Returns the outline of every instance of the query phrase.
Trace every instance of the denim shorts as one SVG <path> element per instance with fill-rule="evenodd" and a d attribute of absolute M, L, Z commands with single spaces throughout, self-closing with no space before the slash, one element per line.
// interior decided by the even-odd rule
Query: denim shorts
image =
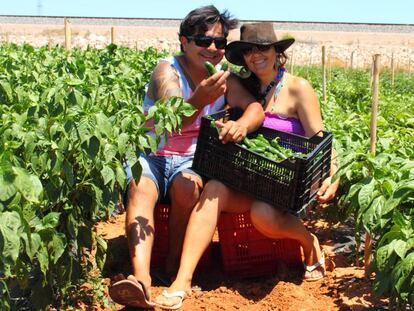
<path fill-rule="evenodd" d="M 139 161 L 142 168 L 142 172 L 141 176 L 145 176 L 154 181 L 158 192 L 158 201 L 162 200 L 167 197 L 167 193 L 175 176 L 181 172 L 185 172 L 202 177 L 191 169 L 194 156 L 178 156 L 174 155 L 168 156 L 160 156 L 140 154 Z M 133 180 L 132 171 L 128 162 L 124 166 L 127 175 L 128 183 Z"/>

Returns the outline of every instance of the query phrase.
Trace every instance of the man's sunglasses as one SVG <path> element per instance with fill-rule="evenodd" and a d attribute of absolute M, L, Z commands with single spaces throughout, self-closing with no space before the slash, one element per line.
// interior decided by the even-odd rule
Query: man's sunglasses
<path fill-rule="evenodd" d="M 227 43 L 227 39 L 225 37 L 221 37 L 201 36 L 187 36 L 185 37 L 189 40 L 193 40 L 197 46 L 202 47 L 209 47 L 212 43 L 214 40 L 215 47 L 218 49 L 223 49 L 226 47 Z"/>
<path fill-rule="evenodd" d="M 271 45 L 254 45 L 246 47 L 241 51 L 243 55 L 247 55 L 252 53 L 254 49 L 255 50 L 262 52 L 265 52 L 269 50 L 274 46 Z"/>

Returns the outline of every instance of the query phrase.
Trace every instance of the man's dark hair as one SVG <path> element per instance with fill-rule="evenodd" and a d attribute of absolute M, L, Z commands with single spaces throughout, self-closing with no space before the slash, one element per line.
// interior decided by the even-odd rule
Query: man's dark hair
<path fill-rule="evenodd" d="M 239 20 L 233 18 L 226 9 L 222 14 L 214 5 L 208 5 L 210 6 L 205 6 L 192 10 L 183 20 L 180 25 L 179 33 L 179 37 L 184 36 L 202 35 L 208 30 L 208 26 L 219 22 L 221 23 L 224 37 L 227 37 L 229 33 L 229 30 L 236 29 Z M 181 47 L 181 51 L 183 51 L 182 46 Z"/>

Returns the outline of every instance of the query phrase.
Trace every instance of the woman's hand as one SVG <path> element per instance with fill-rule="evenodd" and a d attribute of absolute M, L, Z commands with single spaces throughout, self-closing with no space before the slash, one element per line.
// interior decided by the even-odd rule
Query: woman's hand
<path fill-rule="evenodd" d="M 236 121 L 227 121 L 226 123 L 219 121 L 215 121 L 216 125 L 219 130 L 220 128 L 219 139 L 223 142 L 221 143 L 234 142 L 239 142 L 243 140 L 246 136 L 248 130 L 246 126 L 244 126 Z"/>
<path fill-rule="evenodd" d="M 317 199 L 319 203 L 325 203 L 329 201 L 334 198 L 336 193 L 339 186 L 339 179 L 332 183 L 332 175 L 324 180 L 317 194 Z"/>

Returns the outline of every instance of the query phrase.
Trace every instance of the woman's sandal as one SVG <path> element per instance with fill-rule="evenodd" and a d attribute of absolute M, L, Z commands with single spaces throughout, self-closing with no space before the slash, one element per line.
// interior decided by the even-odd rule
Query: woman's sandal
<path fill-rule="evenodd" d="M 155 304 L 162 309 L 169 310 L 176 310 L 182 307 L 183 303 L 184 300 L 187 294 L 185 291 L 176 291 L 169 293 L 165 290 L 155 299 Z M 179 300 L 174 304 L 170 304 L 172 305 L 165 304 L 165 299 L 166 300 L 170 299 L 171 298 L 179 298 Z M 164 301 L 162 302 L 157 302 L 159 301 L 158 297 L 162 297 Z"/>
<path fill-rule="evenodd" d="M 321 253 L 321 259 L 313 265 L 309 266 L 305 264 L 304 263 L 305 273 L 304 280 L 309 282 L 314 281 L 320 280 L 321 279 L 325 276 L 326 272 L 325 263 L 325 255 L 323 251 Z M 322 272 L 316 277 L 310 277 L 312 276 L 306 277 L 307 271 L 309 274 L 316 270 Z"/>

